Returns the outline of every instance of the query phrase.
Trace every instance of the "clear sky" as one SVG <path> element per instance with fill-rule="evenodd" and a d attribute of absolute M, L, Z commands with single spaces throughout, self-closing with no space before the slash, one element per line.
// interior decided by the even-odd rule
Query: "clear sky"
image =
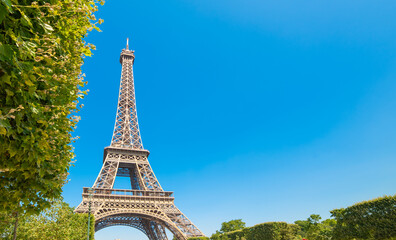
<path fill-rule="evenodd" d="M 121 67 L 118 57 L 128 38 L 136 56 L 134 70 L 138 114 L 144 147 L 151 152 L 149 160 L 163 188 L 175 192 L 175 204 L 208 236 L 220 227 L 221 222 L 241 218 L 250 226 L 267 221 L 293 221 L 307 218 L 313 212 L 327 218 L 330 210 L 350 205 L 357 202 L 396 193 L 396 14 L 396 2 L 392 0 L 373 1 L 363 0 L 308 0 L 304 1 L 284 0 L 170 0 L 134 1 L 108 0 L 96 15 L 104 20 L 101 33 L 91 32 L 86 40 L 98 46 L 93 56 L 86 59 L 83 67 L 90 92 L 83 101 L 84 105 L 76 134 L 81 137 L 74 146 L 78 161 L 70 171 L 70 181 L 64 188 L 64 199 L 73 206 L 77 206 L 81 200 L 82 187 L 91 187 L 102 165 L 103 148 L 110 144 L 115 118 Z M 96 239 L 147 239 L 135 229 L 126 227 L 112 227 L 96 232 Z M 116 181 L 116 187 L 125 187 L 126 181 Z"/>

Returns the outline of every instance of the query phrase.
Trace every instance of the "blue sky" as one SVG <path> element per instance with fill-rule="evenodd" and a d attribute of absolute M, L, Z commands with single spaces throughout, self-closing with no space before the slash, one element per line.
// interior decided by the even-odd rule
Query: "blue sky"
<path fill-rule="evenodd" d="M 74 146 L 78 161 L 70 171 L 69 182 L 64 188 L 64 199 L 73 206 L 77 206 L 81 200 L 82 187 L 91 187 L 102 165 L 103 148 L 110 144 L 115 118 L 121 66 L 118 61 L 121 49 L 125 47 L 126 38 L 130 37 L 130 47 L 135 50 L 134 71 L 139 121 L 144 145 L 151 153 L 149 160 L 163 188 L 175 192 L 175 204 L 208 236 L 220 227 L 221 222 L 242 217 L 248 226 L 267 221 L 293 221 L 307 218 L 312 212 L 328 218 L 330 210 L 387 194 L 395 194 L 396 171 L 396 26 L 396 1 L 309 0 L 301 2 L 290 0 L 217 0 L 119 1 L 106 1 L 95 16 L 104 19 L 101 33 L 91 32 L 86 40 L 96 45 L 93 57 L 86 58 L 83 68 L 90 92 L 82 102 L 85 106 L 80 113 L 82 119 L 75 134 L 81 137 Z M 113 227 L 96 232 L 96 239 L 147 239 L 135 229 L 124 227 Z M 115 187 L 125 187 L 127 182 L 120 178 Z"/>

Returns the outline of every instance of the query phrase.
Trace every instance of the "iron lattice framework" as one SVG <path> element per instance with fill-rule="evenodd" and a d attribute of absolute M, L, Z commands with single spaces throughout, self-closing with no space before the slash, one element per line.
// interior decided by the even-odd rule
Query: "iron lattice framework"
<path fill-rule="evenodd" d="M 120 61 L 122 68 L 118 105 L 113 137 L 110 146 L 105 148 L 104 153 L 103 165 L 91 191 L 87 188 L 83 188 L 82 201 L 75 211 L 82 213 L 87 213 L 91 203 L 91 210 L 95 217 L 95 232 L 107 227 L 120 225 L 133 227 L 145 233 L 150 240 L 164 240 L 168 239 L 164 228 L 169 229 L 178 240 L 185 240 L 192 237 L 205 235 L 174 205 L 173 192 L 164 191 L 158 181 L 148 161 L 149 151 L 144 150 L 139 129 L 137 116 L 133 72 L 134 51 L 129 50 L 127 41 L 127 47 L 121 51 Z M 131 185 L 131 190 L 113 189 L 116 177 L 129 177 Z"/>

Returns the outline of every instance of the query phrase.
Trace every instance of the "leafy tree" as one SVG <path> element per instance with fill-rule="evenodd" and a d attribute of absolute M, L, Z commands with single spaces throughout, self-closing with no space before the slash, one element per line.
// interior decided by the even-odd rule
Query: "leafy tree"
<path fill-rule="evenodd" d="M 86 43 L 83 39 L 91 29 L 98 29 L 96 25 L 100 20 L 96 22 L 93 14 L 97 9 L 97 2 L 103 4 L 103 0 L 35 0 L 0 0 L 0 212 L 16 217 L 19 215 L 37 213 L 50 206 L 51 201 L 60 197 L 62 187 L 66 180 L 73 155 L 71 132 L 75 127 L 79 117 L 73 115 L 79 110 L 78 101 L 85 93 L 79 90 L 84 84 L 81 68 L 84 56 L 91 56 L 90 50 L 95 46 Z"/>
<path fill-rule="evenodd" d="M 246 225 L 245 222 L 242 221 L 242 219 L 236 219 L 227 222 L 223 222 L 221 226 L 220 233 L 224 233 L 239 230 L 245 228 Z"/>
<path fill-rule="evenodd" d="M 222 223 L 220 231 L 217 230 L 213 235 L 212 233 L 211 239 L 215 239 L 215 240 L 219 239 L 224 240 L 228 240 L 228 237 L 221 234 L 238 230 L 245 228 L 245 222 L 242 221 L 242 219 L 237 219 L 226 222 L 224 222 Z"/>
<path fill-rule="evenodd" d="M 51 208 L 46 209 L 37 215 L 21 215 L 19 222 L 20 222 L 19 227 L 16 233 L 17 239 L 39 240 L 46 239 L 81 240 L 87 239 L 87 232 L 88 214 L 84 214 L 74 213 L 72 208 L 66 203 L 59 201 L 53 204 Z M 14 228 L 12 223 L 8 224 L 4 224 L 0 225 L 0 238 L 7 240 L 12 238 L 14 234 L 13 228 Z M 94 220 L 91 214 L 90 239 L 94 239 Z"/>
<path fill-rule="evenodd" d="M 218 231 L 210 237 L 211 240 L 256 240 L 260 239 L 271 240 L 300 240 L 297 235 L 300 226 L 293 224 L 289 224 L 285 222 L 268 222 L 264 223 L 258 224 L 254 226 L 241 229 L 229 232 L 221 233 Z"/>
<path fill-rule="evenodd" d="M 321 221 L 321 216 L 316 214 L 312 214 L 307 220 L 301 220 L 295 221 L 295 224 L 299 225 L 300 227 L 299 235 L 303 238 L 306 238 L 310 240 L 327 240 L 332 239 L 332 232 L 336 222 L 334 219 L 327 219 L 323 221 Z"/>

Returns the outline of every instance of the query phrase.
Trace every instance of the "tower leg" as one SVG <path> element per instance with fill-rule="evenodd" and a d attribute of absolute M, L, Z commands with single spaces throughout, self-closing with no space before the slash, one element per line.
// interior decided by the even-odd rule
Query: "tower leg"
<path fill-rule="evenodd" d="M 151 240 L 168 240 L 164 227 L 153 221 L 142 219 L 142 224 L 145 230 L 147 237 Z"/>
<path fill-rule="evenodd" d="M 113 160 L 107 159 L 110 157 L 108 156 L 107 156 L 105 161 L 99 174 L 93 186 L 95 188 L 101 188 L 112 189 L 114 184 L 115 179 L 119 165 L 119 161 L 117 160 Z"/>
<path fill-rule="evenodd" d="M 154 222 L 151 223 L 153 223 L 153 227 L 156 234 L 158 240 L 168 240 L 165 230 L 165 228 L 161 225 L 158 224 Z"/>
<path fill-rule="evenodd" d="M 150 240 L 157 240 L 156 237 L 155 233 L 151 226 L 151 222 L 149 221 L 150 220 L 142 219 L 142 224 L 146 233 L 146 234 L 149 239 Z"/>

